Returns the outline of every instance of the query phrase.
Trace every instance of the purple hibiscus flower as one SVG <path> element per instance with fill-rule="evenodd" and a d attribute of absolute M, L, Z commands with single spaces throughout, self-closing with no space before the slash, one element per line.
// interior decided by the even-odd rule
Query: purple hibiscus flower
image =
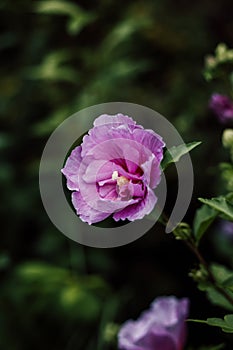
<path fill-rule="evenodd" d="M 186 298 L 179 300 L 172 296 L 170 297 L 160 297 L 154 300 L 149 310 L 145 311 L 136 321 L 130 320 L 123 324 L 118 334 L 118 345 L 120 350 L 182 350 L 184 346 L 186 338 L 186 325 L 185 320 L 188 314 L 189 302 Z"/>
<path fill-rule="evenodd" d="M 68 189 L 72 191 L 72 202 L 75 209 L 81 220 L 90 224 L 99 222 L 112 215 L 115 221 L 128 219 L 130 221 L 141 219 L 152 211 L 156 203 L 157 199 L 153 191 L 159 183 L 161 174 L 160 163 L 163 157 L 163 151 L 164 143 L 161 137 L 151 130 L 145 129 L 139 125 L 131 118 L 122 114 L 115 115 L 101 115 L 94 122 L 94 127 L 84 136 L 82 144 L 74 149 L 68 158 L 62 172 L 66 176 Z"/>
<path fill-rule="evenodd" d="M 216 93 L 211 96 L 211 98 L 209 104 L 210 109 L 215 113 L 221 123 L 226 123 L 233 120 L 233 101 L 227 96 Z"/>

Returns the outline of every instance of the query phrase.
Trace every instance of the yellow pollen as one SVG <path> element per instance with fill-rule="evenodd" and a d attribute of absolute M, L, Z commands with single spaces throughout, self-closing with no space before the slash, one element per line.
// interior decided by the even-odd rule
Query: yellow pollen
<path fill-rule="evenodd" d="M 125 177 L 123 176 L 121 176 L 117 178 L 117 185 L 120 187 L 127 184 L 128 182 L 129 184 L 129 180 Z"/>
<path fill-rule="evenodd" d="M 112 180 L 117 180 L 117 185 L 120 187 L 128 183 L 129 183 L 129 181 L 125 176 L 121 176 L 119 177 L 118 171 L 113 171 L 112 176 Z"/>

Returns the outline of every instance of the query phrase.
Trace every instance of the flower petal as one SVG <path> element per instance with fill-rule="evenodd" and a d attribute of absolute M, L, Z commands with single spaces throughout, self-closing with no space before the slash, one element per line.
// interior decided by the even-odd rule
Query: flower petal
<path fill-rule="evenodd" d="M 122 115 L 122 117 L 118 118 L 115 116 L 110 116 L 106 115 L 103 120 L 107 121 L 102 124 L 97 123 L 93 129 L 89 130 L 88 134 L 84 136 L 82 146 L 82 156 L 84 156 L 92 149 L 101 142 L 109 140 L 113 141 L 114 140 L 120 138 L 127 140 L 132 140 L 144 146 L 157 156 L 158 161 L 161 161 L 163 154 L 162 149 L 165 145 L 160 136 L 156 134 L 153 130 L 148 129 L 144 130 L 142 126 L 138 125 L 128 117 Z M 131 122 L 120 123 L 118 119 L 125 119 Z"/>
<path fill-rule="evenodd" d="M 136 321 L 129 320 L 123 324 L 118 334 L 118 345 L 121 350 L 152 350 L 156 349 L 167 350 L 182 350 L 184 347 L 186 332 L 186 326 L 185 321 L 188 311 L 188 300 L 185 298 L 178 300 L 172 296 L 170 297 L 161 297 L 156 299 L 151 305 L 150 309 L 146 310 Z"/>
<path fill-rule="evenodd" d="M 112 125 L 113 124 L 127 124 L 136 125 L 136 123 L 132 118 L 127 116 L 120 113 L 119 114 L 113 115 L 104 114 L 95 119 L 94 123 L 94 127 L 101 126 L 99 125 L 104 125 L 108 124 L 108 127 Z"/>
<path fill-rule="evenodd" d="M 161 171 L 159 165 L 159 163 L 155 157 L 153 153 L 141 166 L 142 169 L 144 173 L 144 178 L 147 184 L 153 189 L 159 184 L 161 177 Z"/>
<path fill-rule="evenodd" d="M 159 162 L 162 160 L 163 156 L 163 146 L 164 148 L 165 144 L 163 141 L 161 136 L 157 134 L 152 130 L 148 129 L 135 129 L 133 132 L 133 139 L 150 150 L 156 157 Z"/>
<path fill-rule="evenodd" d="M 160 297 L 155 300 L 151 305 L 151 307 L 153 311 L 155 316 L 154 319 L 156 322 L 161 324 L 165 326 L 172 326 L 177 323 L 180 318 L 184 318 L 187 316 L 188 304 L 188 300 L 185 298 L 181 300 L 180 301 L 178 306 L 177 301 L 178 300 L 174 297 Z"/>
<path fill-rule="evenodd" d="M 114 220 L 116 221 L 123 220 L 127 219 L 131 221 L 134 221 L 138 219 L 142 219 L 144 216 L 149 214 L 153 209 L 157 201 L 157 198 L 154 193 L 149 187 L 145 198 L 141 200 L 139 201 L 141 202 L 126 207 L 120 211 L 116 212 L 113 216 Z"/>
<path fill-rule="evenodd" d="M 143 338 L 139 341 L 139 345 L 142 344 L 144 350 L 158 349 L 165 350 L 179 350 L 176 346 L 176 345 L 173 339 L 169 333 L 165 330 L 158 327 L 159 328 L 155 329 L 147 334 L 145 334 Z"/>
<path fill-rule="evenodd" d="M 78 214 L 81 220 L 90 224 L 99 222 L 107 218 L 110 214 L 111 213 L 105 213 L 97 210 L 93 208 L 89 205 L 86 202 L 83 198 L 80 192 L 73 192 L 72 195 L 72 202 L 77 214 Z"/>
<path fill-rule="evenodd" d="M 80 165 L 82 160 L 81 155 L 81 146 L 78 146 L 72 151 L 70 156 L 67 159 L 66 163 L 64 167 L 61 171 L 65 176 L 67 180 L 67 186 L 69 190 L 79 190 L 78 177 L 78 173 Z"/>
<path fill-rule="evenodd" d="M 144 335 L 144 333 L 140 327 L 137 327 L 137 321 L 129 320 L 123 324 L 118 334 L 118 345 L 120 350 L 148 350 L 150 349 L 146 349 L 143 345 L 141 346 L 140 346 L 136 344 L 140 337 Z"/>
<path fill-rule="evenodd" d="M 109 199 L 114 200 L 116 200 L 118 196 L 118 195 L 116 191 L 116 181 L 112 181 L 112 183 L 111 184 L 107 183 L 102 186 L 99 187 L 98 191 L 100 195 L 101 198 Z"/>

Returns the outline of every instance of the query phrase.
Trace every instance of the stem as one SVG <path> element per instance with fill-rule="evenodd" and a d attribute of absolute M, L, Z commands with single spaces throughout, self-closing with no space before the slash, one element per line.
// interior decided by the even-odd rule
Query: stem
<path fill-rule="evenodd" d="M 223 296 L 229 301 L 229 303 L 233 305 L 233 299 L 223 288 L 219 286 L 217 281 L 210 268 L 209 267 L 208 263 L 206 262 L 204 258 L 199 251 L 192 239 L 185 241 L 187 245 L 192 251 L 195 255 L 199 261 L 205 268 L 209 278 L 210 283 L 212 284 L 216 291 L 220 293 Z"/>
<path fill-rule="evenodd" d="M 229 303 L 233 305 L 233 297 L 230 296 L 223 288 L 219 286 L 217 281 L 210 268 L 208 264 L 204 258 L 201 254 L 193 238 L 192 237 L 192 231 L 191 234 L 189 238 L 185 239 L 184 240 L 186 244 L 194 254 L 202 265 L 204 266 L 208 275 L 209 281 L 213 286 L 217 292 L 221 294 Z M 167 221 L 168 223 L 168 219 L 165 213 L 162 213 L 162 218 L 161 222 L 163 222 L 165 226 Z M 175 228 L 174 231 L 173 231 L 176 237 L 175 233 L 177 229 Z"/>

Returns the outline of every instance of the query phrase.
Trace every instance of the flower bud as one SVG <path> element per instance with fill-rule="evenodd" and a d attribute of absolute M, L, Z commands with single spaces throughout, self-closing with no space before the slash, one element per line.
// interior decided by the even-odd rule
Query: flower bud
<path fill-rule="evenodd" d="M 233 120 L 233 102 L 228 96 L 219 94 L 218 93 L 214 93 L 211 97 L 210 101 L 209 102 L 209 107 L 217 117 L 222 124 L 232 122 Z"/>
<path fill-rule="evenodd" d="M 233 148 L 233 129 L 225 129 L 222 136 L 222 143 L 225 148 Z"/>

